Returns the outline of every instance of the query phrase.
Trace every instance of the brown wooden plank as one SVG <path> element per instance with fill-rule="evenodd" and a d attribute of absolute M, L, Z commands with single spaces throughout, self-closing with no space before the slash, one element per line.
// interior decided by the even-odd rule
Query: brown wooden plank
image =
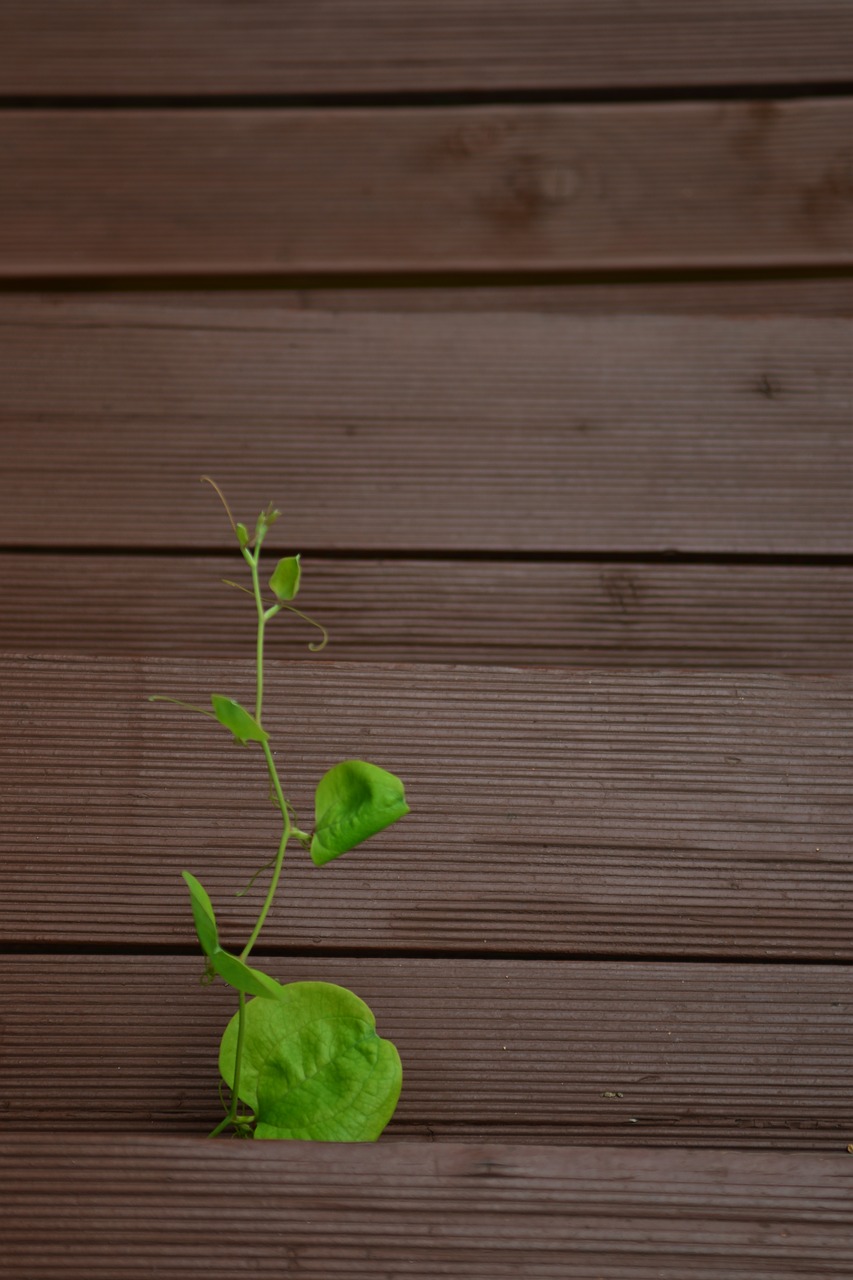
<path fill-rule="evenodd" d="M 848 138 L 853 130 L 853 99 L 788 101 L 314 110 L 8 111 L 0 115 L 0 148 L 11 180 L 0 189 L 0 274 L 10 277 L 211 272 L 538 270 L 835 265 L 853 263 L 853 208 Z"/>
<path fill-rule="evenodd" d="M 849 1085 L 853 1059 L 849 969 L 833 966 L 684 964 L 494 960 L 360 960 L 318 957 L 258 960 L 283 981 L 325 980 L 349 986 L 372 1006 L 380 1033 L 397 1043 L 405 1071 L 402 1098 L 387 1136 L 399 1138 L 730 1147 L 844 1151 L 853 1131 L 853 1106 Z M 237 1005 L 233 990 L 200 985 L 201 956 L 5 956 L 1 1002 L 5 1026 L 2 1054 L 3 1129 L 58 1132 L 83 1130 L 205 1135 L 222 1116 L 216 1088 L 219 1037 Z M 133 927 L 128 911 L 122 919 L 126 933 Z"/>
<path fill-rule="evenodd" d="M 260 1280 L 280 1280 L 281 1275 L 368 1276 L 487 1278 L 512 1277 L 613 1280 L 776 1280 L 788 1277 L 846 1280 L 851 1268 L 851 1160 L 841 1155 L 621 1150 L 447 1144 L 380 1146 L 214 1143 L 184 1138 L 82 1135 L 58 1143 L 45 1133 L 9 1138 L 0 1152 L 0 1184 L 8 1209 L 0 1233 L 8 1265 L 32 1280 L 113 1277 L 120 1257 L 122 1273 L 178 1280 L 202 1274 L 212 1280 L 231 1280 L 244 1269 Z"/>
<path fill-rule="evenodd" d="M 0 12 L 0 82 L 7 94 L 197 94 L 558 89 L 849 80 L 853 23 L 845 0 L 752 0 L 748 6 L 729 0 L 699 0 L 687 5 L 661 0 L 637 6 L 628 0 L 530 0 L 523 4 L 503 0 L 409 0 L 403 5 L 364 0 L 356 7 L 344 0 L 312 5 L 311 0 L 259 0 L 237 22 L 228 0 L 197 0 L 190 8 L 151 0 L 142 6 L 123 0 L 92 6 L 84 0 L 6 0 Z"/>
<path fill-rule="evenodd" d="M 369 845 L 319 872 L 297 848 L 289 858 L 284 901 L 263 936 L 270 947 L 424 950 L 431 952 L 678 955 L 837 959 L 851 956 L 850 681 L 737 673 L 596 672 L 273 662 L 267 675 L 264 722 L 281 754 L 283 777 L 307 830 L 316 782 L 336 760 L 365 756 L 401 775 L 414 812 Z M 278 830 L 259 753 L 239 750 L 216 724 L 173 707 L 148 705 L 145 696 L 159 692 L 200 704 L 214 691 L 250 701 L 253 687 L 249 664 L 71 658 L 2 659 L 0 673 L 6 700 L 0 857 L 4 870 L 0 932 L 10 943 L 193 945 L 181 869 L 190 869 L 209 887 L 229 943 L 246 937 L 257 913 L 256 896 L 233 897 L 276 848 Z"/>
<path fill-rule="evenodd" d="M 303 559 L 301 608 L 327 625 L 332 641 L 319 657 L 306 650 L 304 633 L 290 632 L 274 649 L 279 656 L 310 661 L 454 662 L 620 668 L 665 666 L 672 669 L 780 671 L 792 673 L 849 673 L 853 656 L 853 568 L 839 566 L 665 564 L 628 561 L 579 563 L 315 558 Z M 0 649 L 7 652 L 243 658 L 253 652 L 255 620 L 250 600 L 220 584 L 246 571 L 234 556 L 109 555 L 18 551 L 0 554 L 0 578 L 12 607 L 0 612 Z M 62 584 L 60 591 L 45 590 L 47 584 Z"/>
<path fill-rule="evenodd" d="M 8 546 L 227 547 L 231 536 L 215 498 L 197 477 L 213 473 L 246 520 L 272 497 L 286 509 L 285 534 L 295 549 L 605 551 L 843 552 L 850 549 L 851 324 L 838 318 L 573 317 L 548 315 L 382 315 L 148 310 L 96 302 L 60 317 L 33 299 L 4 305 L 0 351 L 0 464 L 8 482 L 0 512 L 0 540 Z"/>

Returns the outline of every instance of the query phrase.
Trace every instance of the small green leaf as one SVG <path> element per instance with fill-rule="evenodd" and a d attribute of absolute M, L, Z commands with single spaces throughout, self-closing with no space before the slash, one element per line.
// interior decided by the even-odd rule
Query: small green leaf
<path fill-rule="evenodd" d="M 197 934 L 203 952 L 209 958 L 219 949 L 218 932 L 214 911 L 209 896 L 199 881 L 185 870 L 182 876 L 189 890 L 191 898 L 191 907 Z"/>
<path fill-rule="evenodd" d="M 247 527 L 244 524 L 237 522 L 235 528 L 239 544 L 241 549 L 245 549 L 249 544 L 249 535 Z"/>
<path fill-rule="evenodd" d="M 211 700 L 216 718 L 222 725 L 230 730 L 235 738 L 245 745 L 249 741 L 265 742 L 269 735 L 261 728 L 256 719 L 252 716 L 236 701 L 220 695 L 212 695 Z"/>
<path fill-rule="evenodd" d="M 253 996 L 258 996 L 273 999 L 280 999 L 283 991 L 282 985 L 259 970 L 252 968 L 237 957 L 222 949 L 218 949 L 209 956 L 213 969 L 229 984 L 237 990 Z"/>
<path fill-rule="evenodd" d="M 402 1071 L 396 1047 L 376 1034 L 374 1016 L 366 1004 L 348 990 L 328 983 L 309 982 L 284 985 L 280 1001 L 250 1001 L 245 1008 L 245 1027 L 239 1096 L 258 1116 L 255 1137 L 335 1141 L 374 1141 L 390 1120 L 401 1091 Z M 233 1084 L 238 1018 L 236 1014 L 223 1035 L 220 1051 L 220 1070 L 227 1084 Z"/>
<path fill-rule="evenodd" d="M 250 995 L 280 999 L 283 989 L 280 984 L 260 971 L 251 968 L 238 958 L 220 947 L 214 910 L 207 892 L 198 880 L 185 870 L 182 875 L 190 893 L 192 911 L 197 933 L 202 950 L 208 959 L 211 968 L 234 988 Z"/>
<path fill-rule="evenodd" d="M 269 586 L 280 601 L 289 601 L 295 598 L 299 589 L 301 572 L 300 563 L 300 555 L 282 558 L 269 580 Z"/>
<path fill-rule="evenodd" d="M 339 856 L 393 823 L 410 811 L 406 802 L 403 783 L 392 774 L 374 765 L 361 761 L 347 761 L 335 766 L 326 773 L 317 787 L 315 799 L 315 828 L 310 850 L 312 859 L 318 867 Z"/>

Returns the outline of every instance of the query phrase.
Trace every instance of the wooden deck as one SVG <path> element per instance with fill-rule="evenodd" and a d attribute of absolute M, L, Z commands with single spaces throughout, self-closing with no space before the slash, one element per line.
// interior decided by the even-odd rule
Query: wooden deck
<path fill-rule="evenodd" d="M 853 381 L 852 7 L 844 0 L 721 2 L 430 0 L 233 5 L 13 0 L 0 11 L 0 565 L 0 679 L 5 692 L 0 835 L 0 1274 L 12 1280 L 106 1277 L 548 1277 L 584 1280 L 846 1280 L 853 1271 L 851 556 Z M 251 907 L 234 896 L 268 854 L 276 829 L 253 758 L 148 694 L 249 696 L 252 612 L 219 582 L 236 570 L 229 529 L 201 474 L 214 474 L 246 521 L 271 499 L 284 509 L 269 551 L 303 553 L 305 609 L 331 628 L 329 651 L 311 656 L 297 625 L 271 634 L 265 724 L 278 741 L 297 808 L 334 760 L 366 754 L 405 778 L 412 814 L 322 873 L 296 855 L 257 954 L 283 982 L 315 977 L 351 986 L 370 1003 L 405 1063 L 400 1110 L 376 1146 L 207 1141 L 218 1118 L 216 1044 L 233 1004 L 224 986 L 204 987 L 180 870 L 191 867 L 212 891 L 226 941 L 244 937 Z"/>

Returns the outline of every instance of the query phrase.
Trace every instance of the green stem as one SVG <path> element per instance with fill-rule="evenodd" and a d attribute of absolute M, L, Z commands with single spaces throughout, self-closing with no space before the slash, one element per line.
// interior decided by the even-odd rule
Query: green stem
<path fill-rule="evenodd" d="M 261 721 L 263 694 L 263 671 L 264 637 L 266 618 L 260 587 L 258 567 L 260 548 L 259 544 L 254 555 L 247 556 L 252 578 L 253 594 L 255 598 L 258 616 L 257 638 L 256 645 L 256 695 L 255 718 L 260 725 Z"/>
<path fill-rule="evenodd" d="M 270 776 L 282 814 L 284 826 L 268 891 L 257 921 L 248 941 L 240 955 L 240 959 L 245 962 L 257 940 L 273 902 L 278 886 L 283 866 L 283 862 L 287 844 L 292 832 L 292 827 L 289 809 L 283 794 L 271 749 L 266 741 L 261 744 L 265 755 Z"/>
<path fill-rule="evenodd" d="M 240 959 L 245 962 L 258 939 L 275 897 L 282 871 L 287 844 L 292 832 L 290 805 L 284 796 L 273 755 L 267 741 L 260 744 L 264 753 L 270 778 L 283 820 L 283 829 L 266 898 L 250 936 L 240 955 Z M 258 618 L 256 653 L 256 690 L 255 719 L 261 724 L 263 697 L 264 632 L 266 623 L 279 609 L 275 606 L 265 611 L 261 593 L 258 568 L 260 555 L 260 538 L 253 553 L 244 548 L 243 554 L 251 570 L 253 594 L 256 602 Z M 226 1116 L 211 1132 L 210 1137 L 215 1137 L 238 1121 L 239 1093 L 246 1022 L 246 1002 L 244 993 L 240 992 L 238 1000 L 238 1021 L 233 1084 L 231 1090 L 231 1102 Z"/>
<path fill-rule="evenodd" d="M 250 936 L 240 955 L 240 959 L 245 962 L 257 940 L 273 902 L 279 883 L 287 844 L 291 834 L 291 821 L 288 807 L 284 797 L 272 753 L 266 741 L 261 744 L 264 751 L 270 775 L 282 813 L 284 826 L 268 891 L 258 918 Z M 246 1020 L 245 1013 L 246 1003 L 244 993 L 240 992 L 238 999 L 238 1023 L 233 1084 L 231 1091 L 231 1103 L 227 1116 L 208 1136 L 214 1137 L 235 1122 L 239 1101 L 239 1091 Z"/>
<path fill-rule="evenodd" d="M 215 1137 L 235 1121 L 239 1104 L 239 1090 L 242 1062 L 243 1044 L 245 1032 L 245 996 L 243 992 L 238 992 L 238 1029 L 235 1056 L 234 1078 L 231 1093 L 231 1102 L 228 1112 L 222 1121 L 214 1129 L 209 1136 Z"/>

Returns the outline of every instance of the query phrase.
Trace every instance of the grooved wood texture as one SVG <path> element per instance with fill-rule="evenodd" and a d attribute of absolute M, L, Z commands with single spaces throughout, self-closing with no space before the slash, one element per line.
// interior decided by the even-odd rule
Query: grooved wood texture
<path fill-rule="evenodd" d="M 850 549 L 850 418 L 853 329 L 848 319 L 828 318 L 573 317 L 549 315 L 387 315 L 184 311 L 145 312 L 98 302 L 57 317 L 47 305 L 19 301 L 0 325 L 0 464 L 5 478 L 0 540 L 11 546 L 230 547 L 231 533 L 214 496 L 197 478 L 213 473 L 240 517 L 253 518 L 259 504 L 273 498 L 287 513 L 275 532 L 295 549 L 605 551 L 843 552 Z"/>
<path fill-rule="evenodd" d="M 259 1280 L 278 1280 L 287 1273 L 321 1277 L 396 1275 L 428 1280 L 438 1277 L 549 1280 L 768 1280 L 819 1275 L 822 1280 L 846 1280 L 853 1265 L 850 1194 L 853 1165 L 848 1156 L 681 1152 L 456 1145 L 377 1147 L 263 1143 L 252 1144 L 132 1137 L 75 1136 L 58 1147 L 44 1134 L 11 1138 L 0 1152 L 0 1185 L 9 1210 L 0 1233 L 8 1264 L 33 1280 L 113 1277 L 119 1249 L 123 1273 L 179 1280 L 204 1274 L 210 1280 L 230 1280 L 245 1267 Z"/>
<path fill-rule="evenodd" d="M 350 1 L 264 0 L 236 9 L 226 0 L 197 0 L 191 6 L 150 0 L 143 6 L 124 0 L 6 0 L 0 13 L 0 81 L 6 94 L 96 94 L 355 93 L 443 90 L 506 90 L 818 81 L 850 78 L 853 19 L 845 0 L 753 0 L 746 6 L 733 0 L 654 0 L 639 7 L 628 0 L 464 0 L 408 0 L 403 4 L 372 0 L 354 5 Z"/>
<path fill-rule="evenodd" d="M 844 1150 L 853 1133 L 853 1106 L 849 1085 L 853 1054 L 849 972 L 837 967 L 491 960 L 268 958 L 257 962 L 284 982 L 314 979 L 339 983 L 357 992 L 375 1011 L 378 1030 L 398 1045 L 404 1068 L 403 1094 L 387 1136 L 436 1139 L 537 1141 Z M 218 1041 L 237 1004 L 225 985 L 201 986 L 202 957 L 7 956 L 1 999 L 5 1025 L 0 1086 L 5 1128 L 206 1134 L 222 1116 L 216 1088 Z M 126 939 L 137 931 L 131 910 L 122 916 Z"/>
<path fill-rule="evenodd" d="M 310 654 L 304 642 L 312 634 L 283 618 L 272 649 L 280 658 L 325 661 L 451 662 L 620 668 L 665 666 L 672 669 L 780 671 L 796 674 L 849 673 L 853 651 L 853 568 L 641 563 L 630 561 L 582 563 L 304 558 L 300 607 L 329 627 L 331 642 L 321 655 Z M 0 580 L 13 607 L 0 612 L 0 649 L 6 652 L 176 657 L 243 658 L 254 650 L 255 617 L 250 599 L 221 585 L 221 580 L 245 577 L 245 567 L 237 557 L 106 554 L 0 552 Z"/>
<path fill-rule="evenodd" d="M 320 871 L 296 848 L 287 859 L 286 905 L 266 927 L 265 943 L 277 947 L 545 953 L 841 958 L 850 956 L 850 681 L 750 674 L 583 672 L 302 663 L 271 665 L 263 719 L 280 755 L 290 796 L 308 829 L 315 782 L 337 760 L 362 756 L 392 769 L 405 780 L 413 814 L 359 851 Z M 181 869 L 197 873 L 214 897 L 228 941 L 248 933 L 256 901 L 233 896 L 274 850 L 279 833 L 260 755 L 237 747 L 217 724 L 174 707 L 146 703 L 147 694 L 167 694 L 201 705 L 213 691 L 251 702 L 253 676 L 248 662 L 0 658 L 6 710 L 2 757 L 5 780 L 0 846 L 5 873 L 0 925 L 7 942 L 124 945 L 131 938 L 146 945 L 187 945 L 191 940 Z"/>
<path fill-rule="evenodd" d="M 848 140 L 853 129 L 853 99 L 778 102 L 496 106 L 461 108 L 299 110 L 9 111 L 0 114 L 0 152 L 13 179 L 0 189 L 0 274 L 12 277 L 206 272 L 530 270 L 829 265 L 853 263 L 853 184 Z"/>
<path fill-rule="evenodd" d="M 0 658 L 4 705 L 0 799 L 0 1117 L 0 1270 L 12 1280 L 148 1276 L 576 1277 L 585 1280 L 847 1280 L 853 1265 L 850 955 L 851 707 L 849 553 L 853 230 L 852 5 L 846 0 L 566 0 L 364 0 L 191 0 L 9 0 L 0 11 L 0 288 L 128 287 L 129 298 L 0 296 L 0 566 L 6 599 L 0 645 L 67 653 Z M 265 718 L 305 827 L 317 778 L 334 760 L 363 754 L 405 777 L 412 816 L 323 872 L 295 848 L 257 959 L 284 981 L 325 977 L 367 997 L 405 1061 L 402 1105 L 380 1148 L 205 1142 L 218 1116 L 215 1047 L 235 1000 L 221 984 L 204 988 L 180 869 L 193 869 L 211 889 L 227 945 L 245 937 L 260 896 L 235 897 L 278 838 L 258 751 L 240 751 L 217 725 L 144 699 L 154 691 L 203 702 L 214 689 L 251 701 L 250 623 L 237 595 L 216 594 L 228 529 L 200 473 L 214 473 L 246 520 L 270 497 L 286 509 L 274 545 L 310 553 L 304 602 L 340 638 L 333 657 L 419 659 L 431 665 L 269 662 Z M 572 670 L 434 664 L 465 660 L 568 664 Z M 247 283 L 305 287 L 246 296 Z M 163 282 L 201 290 L 153 298 Z"/>

